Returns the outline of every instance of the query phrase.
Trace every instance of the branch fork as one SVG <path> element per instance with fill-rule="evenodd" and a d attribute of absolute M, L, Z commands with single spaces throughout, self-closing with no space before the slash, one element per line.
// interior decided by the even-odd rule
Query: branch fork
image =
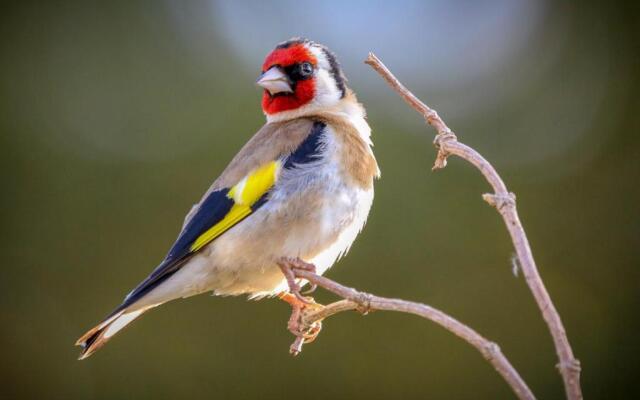
<path fill-rule="evenodd" d="M 432 171 L 446 167 L 447 163 L 447 159 L 450 153 L 447 149 L 447 144 L 457 142 L 457 138 L 455 134 L 447 128 L 447 131 L 437 134 L 434 139 L 433 143 L 437 150 L 436 158 L 434 162 L 434 166 L 432 167 Z"/>

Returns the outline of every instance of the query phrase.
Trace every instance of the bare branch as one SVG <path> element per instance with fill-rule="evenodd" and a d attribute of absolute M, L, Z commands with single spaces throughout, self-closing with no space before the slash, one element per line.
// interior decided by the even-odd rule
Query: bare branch
<path fill-rule="evenodd" d="M 573 400 L 583 399 L 580 383 L 580 373 L 581 369 L 579 361 L 575 358 L 560 317 L 546 289 L 538 272 L 527 237 L 516 210 L 515 196 L 507 190 L 506 186 L 492 165 L 473 149 L 459 142 L 451 130 L 443 121 L 436 112 L 421 101 L 399 82 L 387 68 L 373 53 L 369 53 L 368 58 L 364 61 L 380 74 L 389 84 L 410 106 L 423 115 L 427 123 L 436 129 L 437 133 L 434 142 L 438 152 L 433 169 L 445 168 L 447 156 L 455 155 L 473 164 L 483 175 L 494 190 L 494 194 L 486 194 L 482 197 L 501 214 L 513 242 L 522 272 L 549 329 L 554 343 L 559 361 L 557 366 L 563 379 L 567 398 Z"/>
<path fill-rule="evenodd" d="M 482 355 L 506 381 L 519 399 L 532 400 L 536 398 L 518 373 L 503 354 L 497 344 L 488 340 L 467 326 L 439 310 L 424 304 L 402 300 L 381 297 L 358 291 L 340 284 L 325 277 L 319 276 L 311 272 L 296 270 L 296 277 L 306 279 L 311 283 L 323 287 L 344 299 L 318 309 L 314 308 L 302 314 L 302 325 L 306 328 L 312 327 L 314 323 L 318 322 L 330 316 L 344 311 L 355 310 L 365 313 L 378 310 L 403 312 L 413 314 L 430 320 L 441 326 L 466 341 L 478 350 Z"/>

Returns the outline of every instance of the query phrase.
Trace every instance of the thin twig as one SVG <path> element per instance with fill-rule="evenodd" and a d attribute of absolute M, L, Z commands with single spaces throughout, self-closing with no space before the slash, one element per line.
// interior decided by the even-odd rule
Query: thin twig
<path fill-rule="evenodd" d="M 312 309 L 307 313 L 303 314 L 302 323 L 304 327 L 310 327 L 315 323 L 340 312 L 356 309 L 363 313 L 379 310 L 409 313 L 425 318 L 434 322 L 466 341 L 478 350 L 482 355 L 506 381 L 519 399 L 532 400 L 536 398 L 518 373 L 503 354 L 497 344 L 488 340 L 467 326 L 439 310 L 424 304 L 402 300 L 386 298 L 364 293 L 342 285 L 325 277 L 319 276 L 311 272 L 296 270 L 296 277 L 305 279 L 312 283 L 324 288 L 343 298 L 320 309 Z"/>
<path fill-rule="evenodd" d="M 449 155 L 455 155 L 469 162 L 478 168 L 493 189 L 495 193 L 482 195 L 485 201 L 496 208 L 501 215 L 505 223 L 513 242 L 522 272 L 549 329 L 554 343 L 559 361 L 557 366 L 563 378 L 567 398 L 571 400 L 583 399 L 580 383 L 580 375 L 581 369 L 579 361 L 575 358 L 560 317 L 549 295 L 537 269 L 527 237 L 516 210 L 515 195 L 507 190 L 506 186 L 492 165 L 477 152 L 473 149 L 459 142 L 451 130 L 438 115 L 435 111 L 426 105 L 401 84 L 380 60 L 371 52 L 368 57 L 365 62 L 381 75 L 385 80 L 410 106 L 423 115 L 427 123 L 436 129 L 437 133 L 434 142 L 438 152 L 433 169 L 439 169 L 446 166 L 446 160 Z"/>

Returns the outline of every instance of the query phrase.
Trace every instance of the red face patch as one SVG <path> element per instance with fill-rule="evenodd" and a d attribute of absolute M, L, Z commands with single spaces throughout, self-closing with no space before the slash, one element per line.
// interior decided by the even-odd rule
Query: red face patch
<path fill-rule="evenodd" d="M 313 78 L 312 79 L 300 80 L 293 83 L 294 93 L 280 94 L 273 96 L 266 90 L 263 92 L 262 105 L 263 111 L 267 114 L 273 114 L 278 112 L 296 109 L 310 102 L 313 98 L 315 94 L 315 82 Z M 266 58 L 262 67 L 262 72 L 266 71 L 272 67 L 277 66 L 284 68 L 300 63 L 309 62 L 315 67 L 317 63 L 315 56 L 302 44 L 296 44 L 287 48 L 277 49 L 271 52 Z"/>

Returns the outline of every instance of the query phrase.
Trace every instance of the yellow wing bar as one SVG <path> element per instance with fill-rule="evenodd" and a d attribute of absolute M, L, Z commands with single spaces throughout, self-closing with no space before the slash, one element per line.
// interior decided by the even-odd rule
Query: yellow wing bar
<path fill-rule="evenodd" d="M 193 243 L 190 248 L 192 252 L 198 250 L 229 229 L 246 217 L 252 212 L 252 207 L 264 194 L 268 192 L 275 183 L 281 167 L 281 161 L 273 161 L 258 168 L 251 172 L 229 190 L 227 197 L 235 202 L 225 217 L 198 237 Z"/>

